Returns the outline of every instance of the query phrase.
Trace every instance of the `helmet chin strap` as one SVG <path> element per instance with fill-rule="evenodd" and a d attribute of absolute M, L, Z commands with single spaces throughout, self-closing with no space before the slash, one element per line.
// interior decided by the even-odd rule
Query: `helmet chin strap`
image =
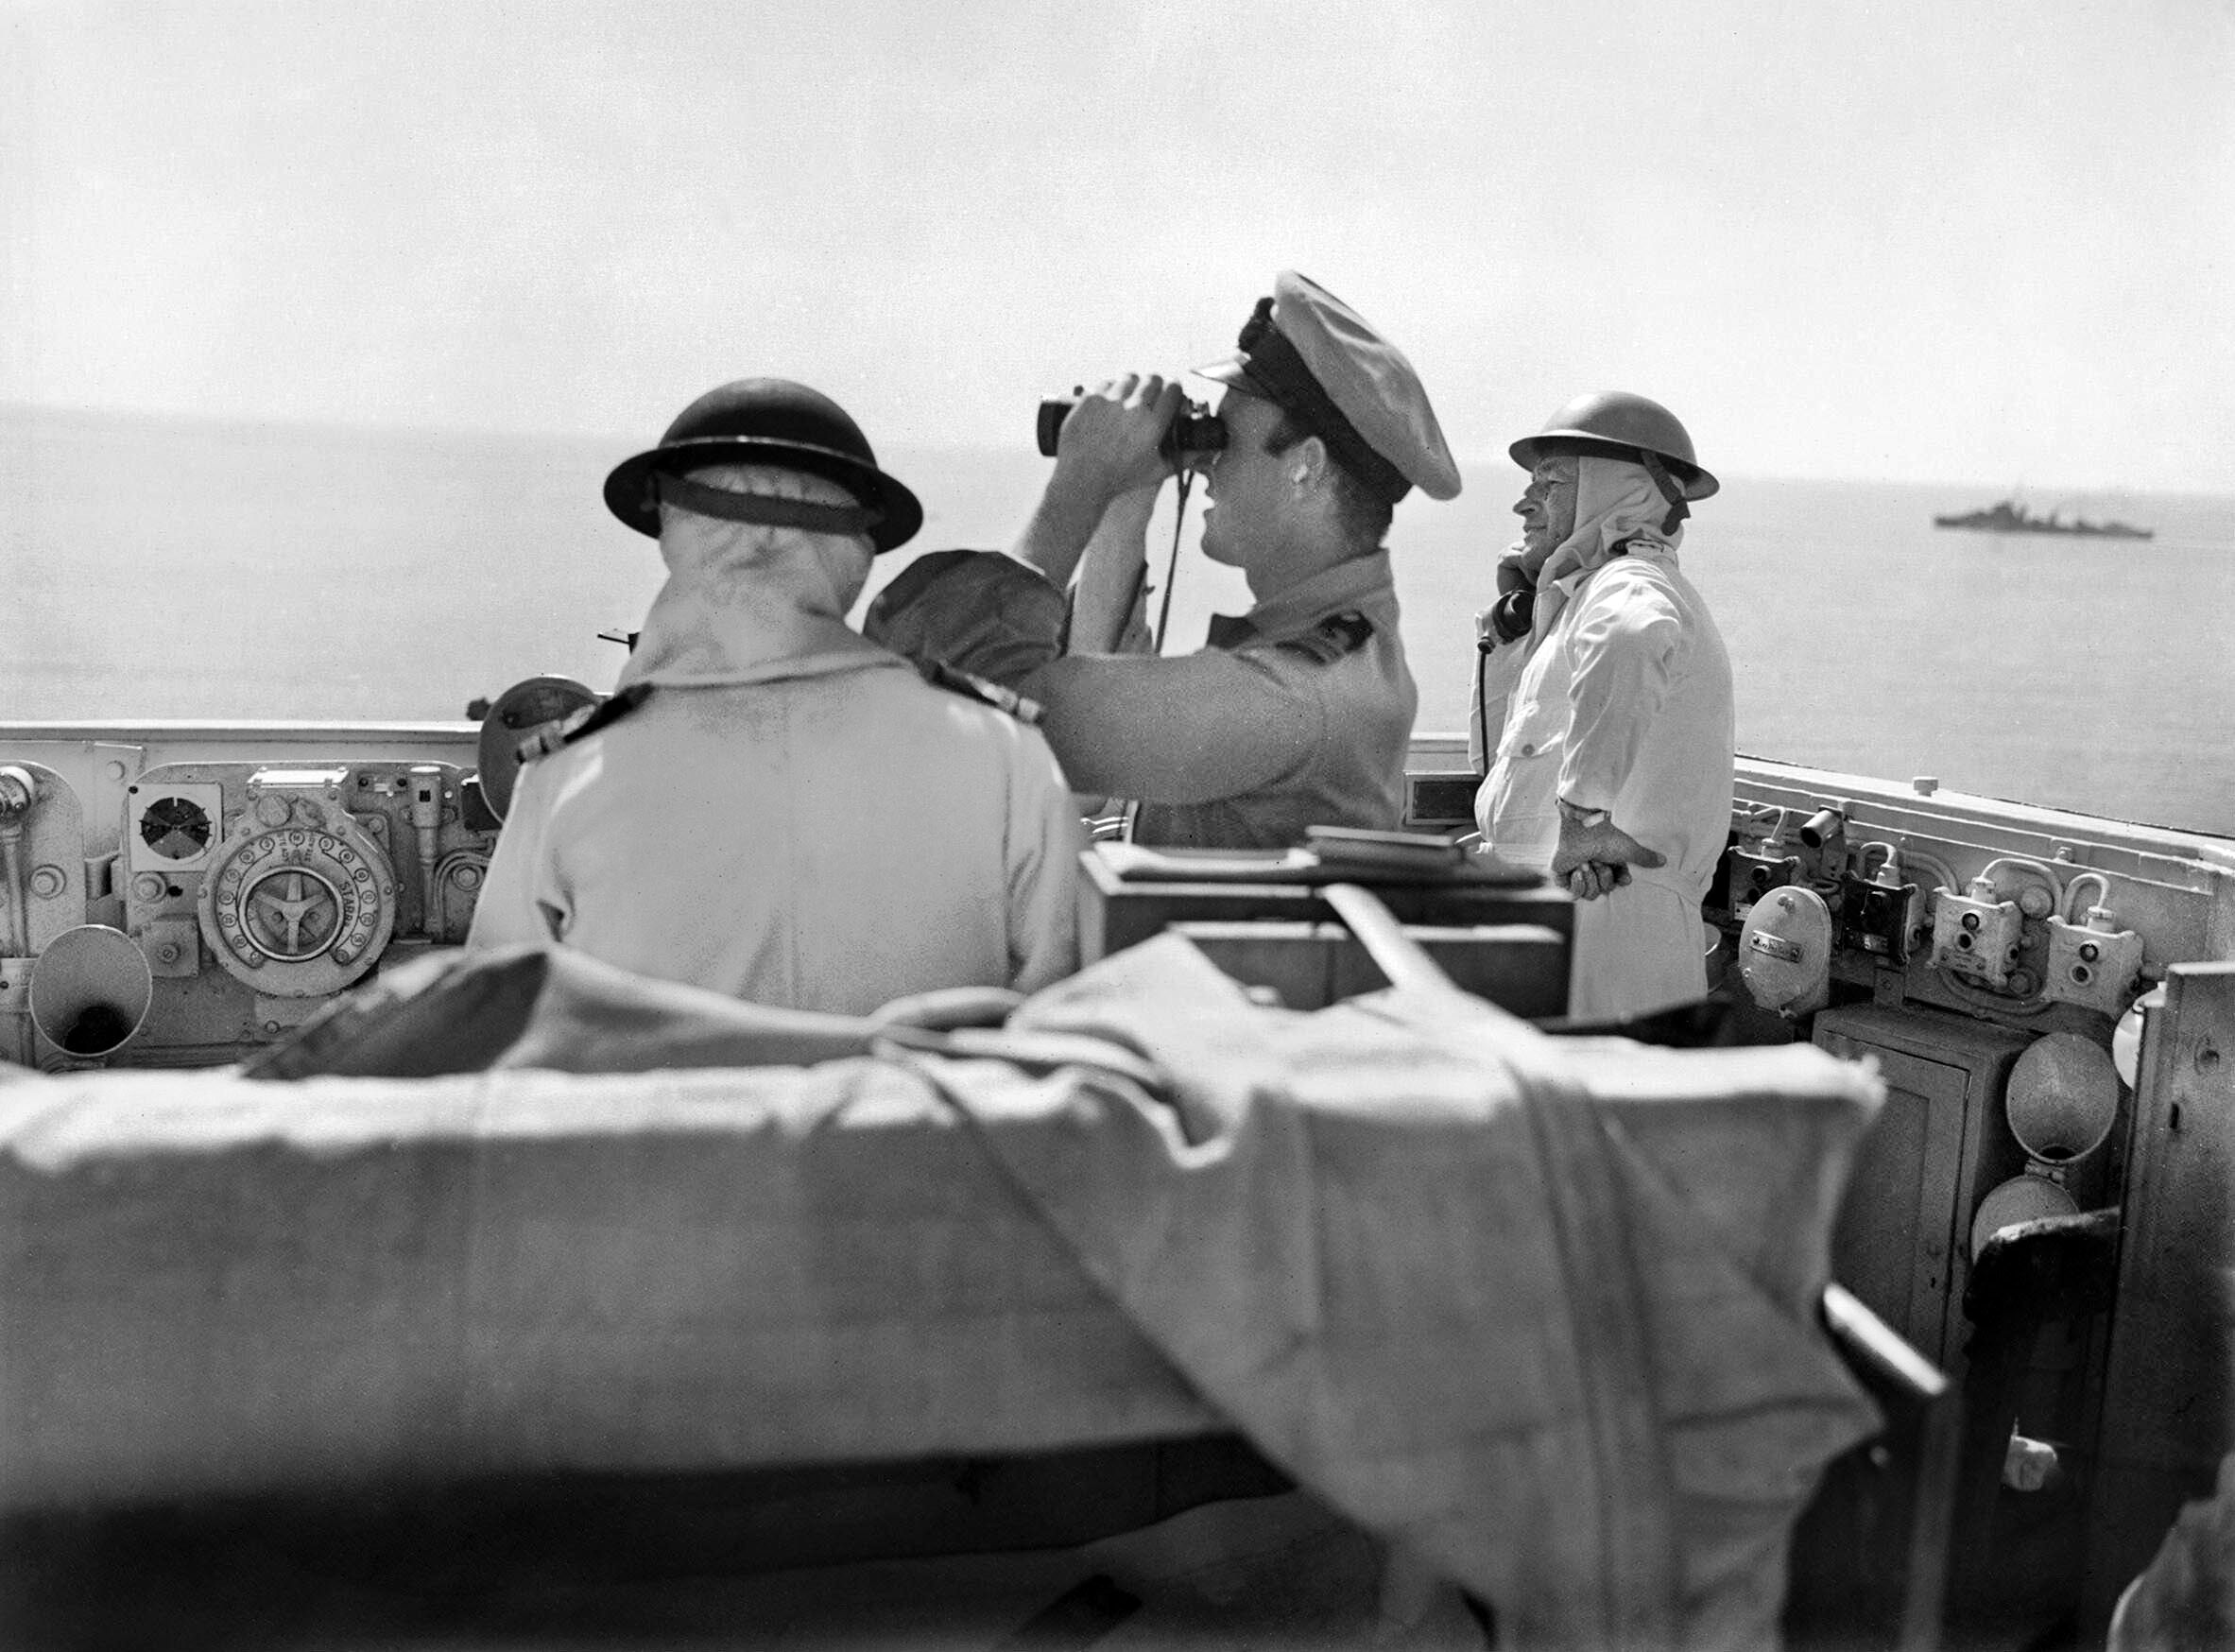
<path fill-rule="evenodd" d="M 882 508 L 840 506 L 710 487 L 688 478 L 661 473 L 653 478 L 659 500 L 700 515 L 753 525 L 785 526 L 843 535 L 865 535 L 885 520 Z"/>
<path fill-rule="evenodd" d="M 1682 488 L 1659 455 L 1643 449 L 1638 449 L 1638 461 L 1646 472 L 1662 496 L 1670 502 L 1671 508 L 1662 523 L 1660 532 L 1673 534 L 1689 514 L 1689 508 Z"/>

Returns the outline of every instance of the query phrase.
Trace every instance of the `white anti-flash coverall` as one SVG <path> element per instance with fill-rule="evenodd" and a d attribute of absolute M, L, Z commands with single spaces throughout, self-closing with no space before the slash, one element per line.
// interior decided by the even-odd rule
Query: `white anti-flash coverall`
<path fill-rule="evenodd" d="M 1589 1017 L 1632 1016 L 1698 998 L 1706 989 L 1700 905 L 1728 837 L 1734 741 L 1732 682 L 1726 647 L 1703 600 L 1679 570 L 1676 552 L 1682 534 L 1659 531 L 1666 506 L 1643 468 L 1619 459 L 1585 456 L 1580 461 L 1576 529 L 1543 564 L 1532 636 L 1502 647 L 1485 663 L 1484 727 L 1503 731 L 1476 802 L 1477 821 L 1488 845 L 1503 858 L 1548 870 L 1558 838 L 1558 799 L 1585 810 L 1608 810 L 1612 823 L 1667 859 L 1660 869 L 1632 868 L 1630 882 L 1597 900 L 1577 903 L 1570 1013 Z"/>

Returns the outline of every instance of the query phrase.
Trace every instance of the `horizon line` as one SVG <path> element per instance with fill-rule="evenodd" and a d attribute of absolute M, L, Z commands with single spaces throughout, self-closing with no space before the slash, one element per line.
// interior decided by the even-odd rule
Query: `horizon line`
<path fill-rule="evenodd" d="M 333 417 L 292 417 L 34 401 L 0 397 L 0 417 L 25 414 L 257 430 L 314 431 L 346 435 L 608 445 L 623 456 L 642 449 L 643 439 L 592 431 L 542 427 L 404 423 L 400 422 Z M 1717 467 L 1720 477 L 1753 484 L 1839 485 L 1987 490 L 2001 498 L 2051 494 L 2235 498 L 2235 487 L 2148 487 L 2099 482 L 2015 483 L 1972 478 L 1827 473 L 1810 475 Z M 970 440 L 937 442 L 898 441 L 887 444 L 887 452 L 961 454 L 989 458 L 1041 457 L 1027 447 Z M 1453 456 L 1460 466 L 1476 470 L 1517 467 L 1503 454 Z"/>

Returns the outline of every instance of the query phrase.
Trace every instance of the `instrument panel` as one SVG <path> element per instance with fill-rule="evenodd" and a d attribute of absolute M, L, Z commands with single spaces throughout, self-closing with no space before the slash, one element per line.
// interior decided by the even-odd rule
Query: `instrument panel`
<path fill-rule="evenodd" d="M 478 795 L 471 731 L 435 732 L 421 741 L 350 730 L 306 754 L 300 730 L 265 756 L 223 757 L 224 738 L 179 742 L 176 762 L 159 740 L 8 742 L 0 760 L 0 1057 L 52 1070 L 86 1065 L 219 1065 L 287 1034 L 324 1005 L 386 966 L 465 940 L 499 825 Z"/>

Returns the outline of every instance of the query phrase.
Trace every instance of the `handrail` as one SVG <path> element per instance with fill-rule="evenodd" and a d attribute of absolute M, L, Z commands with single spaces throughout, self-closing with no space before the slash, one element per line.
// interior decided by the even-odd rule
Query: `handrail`
<path fill-rule="evenodd" d="M 1337 883 L 1321 886 L 1317 892 L 1355 936 L 1374 964 L 1396 989 L 1450 998 L 1464 998 L 1473 1005 L 1481 1002 L 1458 987 L 1426 951 L 1403 931 L 1401 924 L 1379 898 L 1361 886 Z"/>

